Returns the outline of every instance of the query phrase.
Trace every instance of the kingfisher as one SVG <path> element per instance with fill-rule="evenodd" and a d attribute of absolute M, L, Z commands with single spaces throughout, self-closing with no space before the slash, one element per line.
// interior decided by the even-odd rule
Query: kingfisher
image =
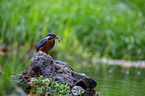
<path fill-rule="evenodd" d="M 37 53 L 39 51 L 45 52 L 46 54 L 54 47 L 55 43 L 55 39 L 58 39 L 60 43 L 61 38 L 62 37 L 60 37 L 53 33 L 48 33 L 47 37 L 41 40 L 37 47 L 37 51 L 36 49 Z"/>

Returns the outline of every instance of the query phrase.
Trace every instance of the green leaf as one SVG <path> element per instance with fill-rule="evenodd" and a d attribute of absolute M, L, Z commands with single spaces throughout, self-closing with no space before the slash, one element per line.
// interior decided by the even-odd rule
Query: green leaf
<path fill-rule="evenodd" d="M 43 80 L 44 79 L 42 75 L 41 75 L 38 80 Z"/>
<path fill-rule="evenodd" d="M 44 88 L 42 87 L 38 87 L 37 90 L 38 93 L 42 93 Z"/>

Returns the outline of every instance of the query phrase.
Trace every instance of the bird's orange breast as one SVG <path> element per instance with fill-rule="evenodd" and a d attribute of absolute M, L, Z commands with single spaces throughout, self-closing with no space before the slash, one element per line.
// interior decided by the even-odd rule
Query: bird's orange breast
<path fill-rule="evenodd" d="M 53 40 L 49 40 L 45 45 L 40 48 L 39 47 L 39 51 L 41 51 L 47 53 L 54 47 L 55 41 Z"/>

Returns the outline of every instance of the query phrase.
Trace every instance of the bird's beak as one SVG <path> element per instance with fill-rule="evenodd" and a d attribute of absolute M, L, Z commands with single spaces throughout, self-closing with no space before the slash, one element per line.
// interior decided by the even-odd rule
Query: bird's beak
<path fill-rule="evenodd" d="M 58 36 L 57 36 L 54 38 L 59 40 L 59 44 L 61 39 L 62 41 L 62 38 Z"/>

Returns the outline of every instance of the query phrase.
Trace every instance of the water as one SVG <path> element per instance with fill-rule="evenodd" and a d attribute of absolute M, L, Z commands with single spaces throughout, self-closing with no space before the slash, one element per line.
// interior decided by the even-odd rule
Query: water
<path fill-rule="evenodd" d="M 86 64 L 78 66 L 77 67 L 75 71 L 87 74 L 90 77 L 97 81 L 98 85 L 96 87 L 95 91 L 100 92 L 101 94 L 101 96 L 145 96 L 145 69 L 137 68 L 133 67 L 129 68 L 124 68 L 120 66 L 116 65 L 98 64 Z"/>

